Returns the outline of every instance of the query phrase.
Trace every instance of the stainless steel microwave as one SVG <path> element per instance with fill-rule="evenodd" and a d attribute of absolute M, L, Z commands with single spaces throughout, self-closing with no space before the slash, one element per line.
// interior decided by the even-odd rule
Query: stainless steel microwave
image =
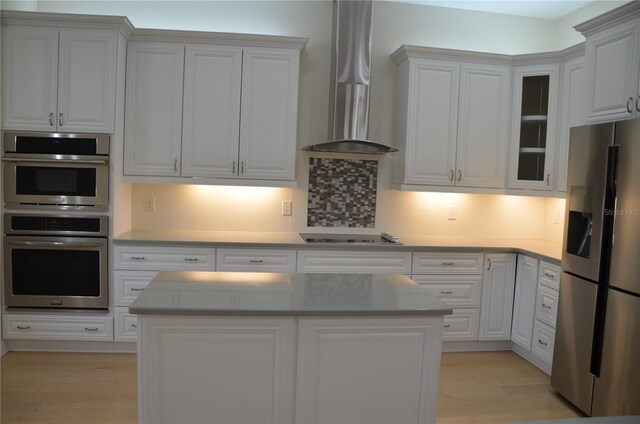
<path fill-rule="evenodd" d="M 3 136 L 3 157 L 2 157 L 5 204 L 10 207 L 29 208 L 33 207 L 67 209 L 90 209 L 107 210 L 109 202 L 109 135 L 48 133 L 28 133 L 6 132 Z"/>

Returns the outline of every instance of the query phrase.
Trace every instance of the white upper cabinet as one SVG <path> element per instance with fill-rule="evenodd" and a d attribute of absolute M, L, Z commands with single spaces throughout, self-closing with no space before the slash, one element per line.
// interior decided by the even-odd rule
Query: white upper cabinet
<path fill-rule="evenodd" d="M 411 52 L 402 47 L 393 55 L 400 64 L 399 94 L 399 141 L 402 157 L 398 157 L 398 169 L 396 180 L 403 185 L 426 185 L 495 188 L 505 188 L 511 79 L 511 68 L 509 63 L 492 65 L 474 63 L 471 59 L 466 62 L 462 52 L 459 60 L 446 61 L 430 59 L 420 52 L 415 58 Z M 435 49 L 419 48 L 433 53 Z"/>
<path fill-rule="evenodd" d="M 640 114 L 640 98 L 638 89 L 640 62 L 640 19 L 592 33 L 586 37 L 585 56 L 585 104 L 589 122 L 601 122 L 622 119 L 634 118 Z"/>
<path fill-rule="evenodd" d="M 277 180 L 295 181 L 295 169 L 299 60 L 300 48 L 241 47 L 209 44 L 169 43 L 134 41 L 128 46 L 125 148 L 125 175 L 148 177 L 145 181 L 170 182 L 163 177 L 177 177 L 169 181 L 190 183 L 197 179 L 202 183 L 226 183 L 227 179 L 247 180 L 246 183 L 272 181 L 278 186 Z"/>
<path fill-rule="evenodd" d="M 458 122 L 457 163 L 457 186 L 500 188 L 505 187 L 508 142 L 509 132 L 511 72 L 510 66 L 462 65 L 460 89 L 460 102 Z"/>
<path fill-rule="evenodd" d="M 117 60 L 117 32 L 112 30 L 74 29 L 61 29 L 10 25 L 3 28 L 2 61 L 3 65 L 2 90 L 3 129 L 72 132 L 91 132 L 112 133 L 114 129 L 116 70 Z"/>
<path fill-rule="evenodd" d="M 454 185 L 455 162 L 456 152 L 460 65 L 455 63 L 410 59 L 402 65 L 401 73 L 408 73 L 408 81 L 401 91 L 407 94 L 407 100 L 399 99 L 407 102 L 406 118 L 398 122 L 402 132 L 406 130 L 406 135 L 399 141 L 404 142 L 405 164 L 404 183 L 415 184 Z"/>
<path fill-rule="evenodd" d="M 238 167 L 238 160 L 242 58 L 242 48 L 201 45 L 187 45 L 185 59 L 183 124 L 182 131 L 182 175 L 192 177 L 235 177 Z"/>
<path fill-rule="evenodd" d="M 239 178 L 294 180 L 295 176 L 295 161 L 296 147 L 299 51 L 295 50 L 256 48 L 245 48 L 243 54 L 242 85 L 242 108 L 240 124 Z"/>
<path fill-rule="evenodd" d="M 578 57 L 564 63 L 563 67 L 561 89 L 560 116 L 558 126 L 557 155 L 556 160 L 557 166 L 556 191 L 566 192 L 568 156 L 568 151 L 570 136 L 570 127 L 585 125 L 585 116 L 583 96 L 584 96 L 584 57 Z"/>
<path fill-rule="evenodd" d="M 182 120 L 184 45 L 180 44 L 148 42 L 130 42 L 128 48 L 126 87 L 125 147 L 124 173 L 128 174 L 141 175 L 160 175 L 171 176 L 180 174 L 180 163 Z"/>
<path fill-rule="evenodd" d="M 514 68 L 513 111 L 509 179 L 509 188 L 516 189 L 552 190 L 554 174 L 555 144 L 558 98 L 559 76 L 560 64 L 550 64 L 548 65 L 527 65 Z"/>

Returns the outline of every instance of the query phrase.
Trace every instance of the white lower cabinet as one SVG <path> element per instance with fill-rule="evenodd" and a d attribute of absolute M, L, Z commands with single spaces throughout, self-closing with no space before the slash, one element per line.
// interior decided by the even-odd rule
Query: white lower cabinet
<path fill-rule="evenodd" d="M 443 330 L 443 341 L 469 341 L 478 340 L 478 336 L 483 279 L 482 271 L 484 254 L 480 253 L 438 252 L 415 252 L 413 255 L 412 274 L 411 278 L 420 285 L 452 307 L 453 313 L 444 317 Z"/>
<path fill-rule="evenodd" d="M 522 255 L 518 259 L 518 277 L 516 281 L 516 295 L 515 299 L 512 338 L 514 351 L 544 371 L 550 374 L 552 365 L 558 298 L 558 284 L 561 271 L 559 266 Z"/>
<path fill-rule="evenodd" d="M 293 423 L 296 340 L 296 326 L 293 318 L 205 317 L 141 316 L 141 338 L 139 346 L 139 423 Z"/>
<path fill-rule="evenodd" d="M 527 350 L 531 349 L 532 334 L 535 311 L 535 299 L 538 280 L 539 261 L 537 259 L 518 254 L 518 259 L 515 286 L 514 304 L 511 340 Z"/>
<path fill-rule="evenodd" d="M 116 341 L 137 341 L 138 329 L 138 315 L 130 314 L 127 307 L 114 307 L 114 337 Z"/>
<path fill-rule="evenodd" d="M 510 340 L 513 305 L 515 271 L 516 263 L 516 254 L 508 254 L 492 253 L 485 255 L 486 268 L 484 272 L 483 281 L 481 309 L 480 317 L 479 340 Z"/>
<path fill-rule="evenodd" d="M 443 330 L 443 340 L 448 341 L 478 340 L 479 320 L 480 313 L 478 308 L 474 308 L 472 309 L 453 309 L 453 313 L 444 317 Z"/>
<path fill-rule="evenodd" d="M 400 252 L 356 251 L 315 250 L 299 250 L 297 254 L 297 272 L 328 273 L 334 272 L 343 273 L 392 273 L 411 274 L 411 260 L 412 256 L 411 252 Z"/>
<path fill-rule="evenodd" d="M 442 316 L 415 318 L 299 318 L 296 405 L 296 423 L 435 423 L 435 413 L 438 394 Z"/>
<path fill-rule="evenodd" d="M 38 339 L 61 340 L 113 340 L 113 320 L 111 315 L 83 315 L 39 314 L 4 313 L 2 317 L 3 323 L 3 339 Z"/>
<path fill-rule="evenodd" d="M 296 250 L 290 250 L 247 249 L 217 249 L 216 258 L 216 271 L 230 271 L 249 272 L 253 271 L 260 272 L 295 272 L 296 268 Z"/>

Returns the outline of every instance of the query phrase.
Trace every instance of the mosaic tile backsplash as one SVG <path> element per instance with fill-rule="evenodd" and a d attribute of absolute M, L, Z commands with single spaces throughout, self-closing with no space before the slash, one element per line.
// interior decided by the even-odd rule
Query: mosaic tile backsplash
<path fill-rule="evenodd" d="M 369 228 L 375 227 L 375 219 L 377 195 L 378 160 L 361 160 L 318 158 L 310 158 L 309 173 L 307 227 L 336 227 Z"/>

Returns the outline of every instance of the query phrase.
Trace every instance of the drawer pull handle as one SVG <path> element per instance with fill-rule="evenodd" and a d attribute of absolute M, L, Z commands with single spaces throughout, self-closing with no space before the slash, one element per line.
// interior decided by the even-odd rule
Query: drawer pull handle
<path fill-rule="evenodd" d="M 631 102 L 633 101 L 633 97 L 629 97 L 626 104 L 626 109 L 628 113 L 632 113 L 633 111 L 631 107 Z"/>
<path fill-rule="evenodd" d="M 450 328 L 451 325 L 450 324 L 447 324 L 443 325 L 443 328 Z"/>
<path fill-rule="evenodd" d="M 131 324 L 131 327 L 134 328 L 138 328 L 138 325 L 136 324 Z"/>
<path fill-rule="evenodd" d="M 17 329 L 22 330 L 27 330 L 32 328 L 29 326 L 23 326 L 17 325 Z"/>
<path fill-rule="evenodd" d="M 86 332 L 87 331 L 94 332 L 100 330 L 96 327 L 85 327 Z"/>
<path fill-rule="evenodd" d="M 555 274 L 547 273 L 549 272 L 544 272 L 544 276 L 550 278 L 556 278 L 556 275 Z"/>
<path fill-rule="evenodd" d="M 538 343 L 544 346 L 548 346 L 548 342 L 544 342 L 543 340 L 539 339 L 538 338 Z"/>
<path fill-rule="evenodd" d="M 144 290 L 144 288 L 143 288 L 132 288 L 130 289 L 131 291 L 140 292 Z"/>
<path fill-rule="evenodd" d="M 442 265 L 445 266 L 454 266 L 455 264 L 455 262 L 442 262 Z"/>
<path fill-rule="evenodd" d="M 189 262 L 198 262 L 198 258 L 184 258 L 184 261 Z"/>
<path fill-rule="evenodd" d="M 548 310 L 552 309 L 552 307 L 547 305 L 543 303 L 542 304 L 542 308 L 546 309 L 550 309 Z"/>
<path fill-rule="evenodd" d="M 249 262 L 252 263 L 262 263 L 265 261 L 262 259 L 250 259 Z"/>
<path fill-rule="evenodd" d="M 147 259 L 143 256 L 133 256 L 132 255 L 131 260 L 138 261 L 144 260 Z"/>
<path fill-rule="evenodd" d="M 453 291 L 451 290 L 447 290 L 449 291 L 441 291 L 440 293 L 443 295 L 448 295 L 453 293 Z"/>

